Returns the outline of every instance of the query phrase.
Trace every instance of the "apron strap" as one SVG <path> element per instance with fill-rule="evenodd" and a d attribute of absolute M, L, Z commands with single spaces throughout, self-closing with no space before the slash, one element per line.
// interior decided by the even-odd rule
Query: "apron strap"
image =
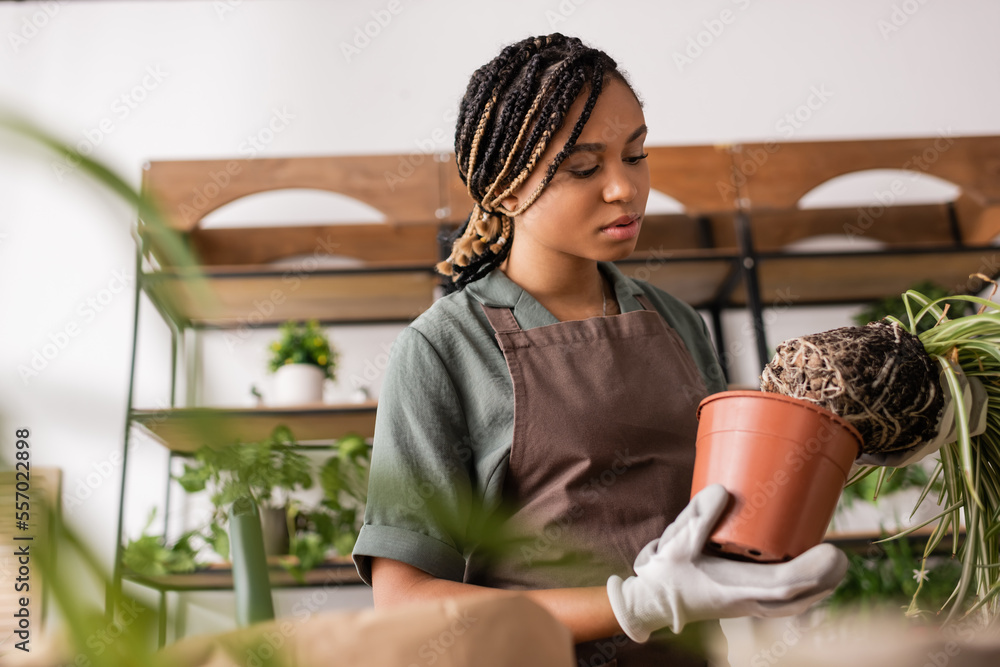
<path fill-rule="evenodd" d="M 636 299 L 645 310 L 656 312 L 655 308 L 644 294 L 639 294 L 635 295 Z"/>
<path fill-rule="evenodd" d="M 521 331 L 521 328 L 515 318 L 511 308 L 503 307 L 492 307 L 481 303 L 480 305 L 496 333 L 504 333 Z M 644 294 L 639 294 L 634 297 L 644 309 L 648 311 L 657 312 L 655 308 Z"/>
<path fill-rule="evenodd" d="M 520 331 L 522 330 L 515 318 L 511 308 L 502 307 L 492 307 L 481 303 L 480 305 L 496 333 L 506 333 Z"/>

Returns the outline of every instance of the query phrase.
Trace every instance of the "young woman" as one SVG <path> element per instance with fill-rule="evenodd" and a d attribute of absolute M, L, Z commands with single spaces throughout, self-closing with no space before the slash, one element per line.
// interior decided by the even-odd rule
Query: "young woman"
<path fill-rule="evenodd" d="M 701 552 L 729 497 L 720 486 L 709 487 L 689 502 L 698 401 L 725 387 L 703 320 L 692 308 L 647 283 L 625 277 L 611 262 L 630 256 L 641 227 L 651 180 L 643 147 L 647 132 L 641 103 L 613 59 L 571 37 L 555 34 L 513 43 L 473 75 L 460 108 L 455 144 L 458 169 L 476 205 L 454 240 L 451 256 L 437 267 L 458 290 L 441 299 L 403 331 L 393 346 L 377 416 L 366 520 L 353 554 L 361 576 L 373 586 L 376 605 L 481 592 L 486 588 L 520 589 L 572 629 L 581 665 L 705 664 L 669 640 L 689 622 L 745 615 L 780 615 L 800 612 L 832 591 L 846 570 L 846 557 L 831 545 L 822 545 L 786 564 L 764 565 L 723 560 Z M 499 534 L 507 548 L 496 549 Z"/>

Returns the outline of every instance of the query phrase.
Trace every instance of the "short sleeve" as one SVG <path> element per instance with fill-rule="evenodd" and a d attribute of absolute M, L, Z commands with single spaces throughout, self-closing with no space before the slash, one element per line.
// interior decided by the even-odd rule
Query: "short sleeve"
<path fill-rule="evenodd" d="M 383 557 L 407 563 L 439 578 L 461 581 L 464 577 L 465 563 L 463 542 L 472 484 L 467 455 L 463 456 L 462 443 L 468 441 L 466 421 L 459 397 L 443 360 L 425 336 L 411 326 L 404 329 L 392 346 L 377 409 L 365 520 L 353 552 L 353 559 L 363 580 L 371 585 L 371 557 Z"/>

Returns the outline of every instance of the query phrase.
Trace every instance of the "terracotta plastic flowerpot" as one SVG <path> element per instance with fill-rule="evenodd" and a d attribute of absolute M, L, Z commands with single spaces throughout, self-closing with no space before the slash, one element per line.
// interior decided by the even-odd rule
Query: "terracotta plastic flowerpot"
<path fill-rule="evenodd" d="M 692 480 L 692 496 L 710 484 L 721 483 L 733 497 L 711 536 L 707 548 L 713 551 L 763 562 L 778 562 L 794 558 L 822 541 L 862 441 L 857 430 L 840 417 L 807 401 L 759 391 L 727 391 L 708 396 L 699 405 L 696 461 Z"/>

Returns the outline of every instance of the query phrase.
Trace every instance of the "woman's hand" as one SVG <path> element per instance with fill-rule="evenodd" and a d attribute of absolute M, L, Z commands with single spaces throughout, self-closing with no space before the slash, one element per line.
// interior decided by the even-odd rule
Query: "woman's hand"
<path fill-rule="evenodd" d="M 636 558 L 634 569 L 636 574 L 624 580 L 615 575 L 608 580 L 607 590 L 615 616 L 628 636 L 638 642 L 646 642 L 652 632 L 666 626 L 678 633 L 686 623 L 699 620 L 745 616 L 786 616 L 801 613 L 832 592 L 846 574 L 848 562 L 844 553 L 832 545 L 822 543 L 789 562 L 774 564 L 739 562 L 704 554 L 703 548 L 730 495 L 721 485 L 715 484 L 700 491 L 660 537 L 647 544 Z"/>

